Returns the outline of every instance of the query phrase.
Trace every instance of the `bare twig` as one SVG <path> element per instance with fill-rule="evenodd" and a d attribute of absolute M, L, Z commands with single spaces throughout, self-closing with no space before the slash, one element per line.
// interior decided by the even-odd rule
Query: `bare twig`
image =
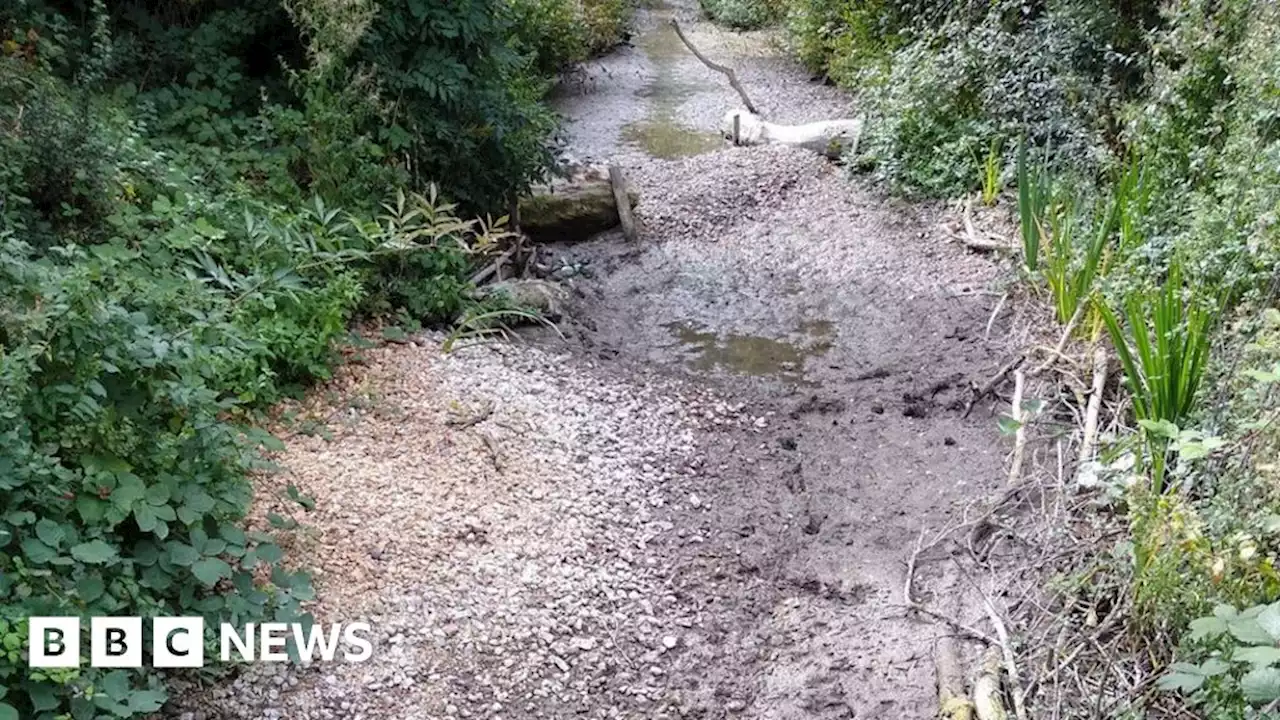
<path fill-rule="evenodd" d="M 1019 677 L 1019 672 L 1006 627 L 989 596 L 985 593 L 981 593 L 988 617 L 996 633 L 999 647 L 1003 656 L 1004 667 L 1007 675 L 1014 706 L 1014 713 L 1018 720 L 1027 720 L 1025 705 L 1025 697 Z"/>
<path fill-rule="evenodd" d="M 745 90 L 738 80 L 733 70 L 729 68 L 711 61 L 700 52 L 683 33 L 677 21 L 673 17 L 671 24 L 680 40 L 685 44 L 694 56 L 709 68 L 725 75 L 733 88 L 739 95 L 748 111 L 756 115 L 761 115 L 748 96 Z"/>
<path fill-rule="evenodd" d="M 984 342 L 989 339 L 992 328 L 1000 312 L 1003 308 L 1008 298 L 1008 294 L 1006 291 L 1000 298 L 992 312 L 986 325 L 984 333 Z"/>
<path fill-rule="evenodd" d="M 1105 349 L 1099 345 L 1094 354 L 1093 382 L 1086 414 L 1080 453 L 1077 466 L 1077 471 L 1092 459 L 1098 428 L 1098 417 L 1107 376 L 1107 355 Z"/>
<path fill-rule="evenodd" d="M 1057 344 L 1048 358 L 1038 366 L 1031 371 L 1033 376 L 1039 375 L 1049 368 L 1058 358 L 1063 357 L 1063 351 L 1076 325 L 1079 321 L 1083 314 L 1085 304 L 1081 304 L 1069 320 L 1063 331 L 1061 336 Z"/>
<path fill-rule="evenodd" d="M 492 263 L 474 274 L 469 280 L 470 285 L 478 285 L 490 277 L 497 274 L 500 280 L 499 271 L 503 265 L 514 257 L 518 250 L 518 246 L 514 246 L 497 256 Z"/>
<path fill-rule="evenodd" d="M 974 395 L 967 404 L 963 416 L 967 418 L 975 404 L 989 393 L 1011 372 L 1020 367 L 1026 359 L 1026 355 L 1020 355 L 999 369 L 982 387 L 975 391 Z"/>
<path fill-rule="evenodd" d="M 925 543 L 925 531 L 922 529 L 914 549 L 909 558 L 903 590 L 904 604 L 909 611 L 914 611 L 945 624 L 957 633 L 990 645 L 998 644 L 995 639 L 979 630 L 962 624 L 952 618 L 931 609 L 914 599 L 912 588 L 917 565 L 920 555 L 940 542 L 957 528 L 949 527 L 941 531 L 929 542 Z"/>
<path fill-rule="evenodd" d="M 1015 372 L 1015 388 L 1012 403 L 1011 413 L 1013 421 L 1016 423 L 1014 451 L 1007 482 L 1012 486 L 1020 478 L 1023 461 L 1026 438 L 1024 416 L 1022 410 L 1022 404 L 1025 381 L 1025 375 L 1020 369 Z"/>

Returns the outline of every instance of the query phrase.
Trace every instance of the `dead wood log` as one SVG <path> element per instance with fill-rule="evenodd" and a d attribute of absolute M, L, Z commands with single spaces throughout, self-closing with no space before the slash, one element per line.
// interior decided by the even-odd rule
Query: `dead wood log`
<path fill-rule="evenodd" d="M 1001 654 L 999 649 L 992 647 L 985 653 L 979 677 L 975 681 L 973 687 L 973 697 L 976 713 L 979 720 L 1007 720 L 1008 715 L 1001 698 L 1000 678 L 1001 660 Z"/>
<path fill-rule="evenodd" d="M 626 204 L 628 214 L 639 198 L 632 190 L 624 189 L 621 195 L 627 203 L 621 203 L 607 172 L 593 172 L 587 175 L 535 188 L 533 193 L 521 199 L 519 207 L 522 229 L 534 242 L 573 242 L 585 240 L 598 233 L 617 227 L 621 221 L 620 206 Z"/>
<path fill-rule="evenodd" d="M 856 151 L 864 123 L 864 118 L 826 120 L 798 125 L 786 125 L 771 123 L 748 111 L 737 109 L 727 112 L 722 119 L 721 130 L 723 136 L 738 145 L 787 144 L 805 148 L 835 160 Z"/>
<path fill-rule="evenodd" d="M 709 68 L 726 76 L 730 84 L 740 97 L 746 109 L 754 114 L 760 114 L 751 101 L 743 87 L 739 82 L 733 70 L 725 66 L 712 62 L 699 51 L 684 34 L 677 20 L 673 18 L 670 22 L 675 32 L 679 38 L 696 58 Z"/>

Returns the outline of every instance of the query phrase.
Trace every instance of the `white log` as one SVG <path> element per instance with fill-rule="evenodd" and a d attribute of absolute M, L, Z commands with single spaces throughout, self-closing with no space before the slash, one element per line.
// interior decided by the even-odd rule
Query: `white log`
<path fill-rule="evenodd" d="M 767 122 L 758 115 L 745 110 L 738 109 L 727 112 L 722 120 L 721 129 L 724 137 L 739 145 L 786 144 L 803 147 L 832 158 L 837 158 L 847 152 L 855 151 L 863 129 L 864 118 L 827 120 L 799 125 L 785 125 Z"/>

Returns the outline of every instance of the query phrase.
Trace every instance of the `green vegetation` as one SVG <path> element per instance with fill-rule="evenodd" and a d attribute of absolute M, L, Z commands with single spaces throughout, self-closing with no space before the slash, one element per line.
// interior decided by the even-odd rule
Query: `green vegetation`
<path fill-rule="evenodd" d="M 541 102 L 550 71 L 620 40 L 628 10 L 622 2 L 371 0 L 194 1 L 14 0 L 0 10 L 0 380 L 0 718 L 130 718 L 155 712 L 166 699 L 163 678 L 150 670 L 30 670 L 25 660 L 26 618 L 32 615 L 204 615 L 208 625 L 300 618 L 313 593 L 307 572 L 288 568 L 271 534 L 242 525 L 251 495 L 250 474 L 272 469 L 261 453 L 280 444 L 253 424 L 267 406 L 330 374 L 353 320 L 367 318 L 445 325 L 503 310 L 470 302 L 466 280 L 477 260 L 505 238 L 501 222 L 464 219 L 504 212 L 513 196 L 547 171 L 553 117 Z M 293 487 L 289 495 L 304 508 L 310 501 Z M 292 519 L 272 516 L 275 527 L 292 527 Z"/>
<path fill-rule="evenodd" d="M 704 12 L 715 21 L 730 27 L 744 30 L 757 29 L 778 21 L 785 11 L 785 4 L 779 0 L 700 0 Z"/>

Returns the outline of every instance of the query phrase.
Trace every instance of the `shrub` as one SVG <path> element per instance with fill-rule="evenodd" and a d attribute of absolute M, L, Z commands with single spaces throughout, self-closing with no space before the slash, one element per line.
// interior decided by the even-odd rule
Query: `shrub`
<path fill-rule="evenodd" d="M 123 248 L 93 253 L 68 245 L 41 262 L 29 260 L 33 249 L 7 233 L 0 236 L 0 563 L 0 620 L 8 632 L 25 639 L 26 618 L 32 615 L 204 615 L 210 623 L 299 616 L 298 603 L 312 598 L 308 576 L 275 569 L 281 553 L 268 534 L 244 532 L 240 525 L 251 494 L 245 473 L 259 465 L 254 448 L 265 439 L 226 420 L 235 404 L 209 382 L 219 361 L 236 351 L 205 346 L 203 331 L 181 332 L 165 326 L 159 317 L 169 312 L 159 287 L 106 280 L 128 271 L 135 255 Z M 146 671 L 32 670 L 12 651 L 0 664 L 0 677 L 9 691 L 0 707 L 27 718 L 69 711 L 76 717 L 129 717 L 157 710 L 165 697 L 154 676 Z"/>
<path fill-rule="evenodd" d="M 538 103 L 546 89 L 546 82 L 530 72 L 529 60 L 507 44 L 515 23 L 510 6 L 499 0 L 476 0 L 459 4 L 432 0 L 386 0 L 353 53 L 353 61 L 369 66 L 379 87 L 397 100 L 381 139 L 391 151 L 403 153 L 414 181 L 420 184 L 449 179 L 450 194 L 471 211 L 505 210 L 512 196 L 544 176 L 552 158 L 546 141 L 554 126 L 552 114 Z"/>
<path fill-rule="evenodd" d="M 785 11 L 784 5 L 774 0 L 700 0 L 703 9 L 710 18 L 719 23 L 738 29 L 757 29 L 774 23 L 781 19 Z"/>

